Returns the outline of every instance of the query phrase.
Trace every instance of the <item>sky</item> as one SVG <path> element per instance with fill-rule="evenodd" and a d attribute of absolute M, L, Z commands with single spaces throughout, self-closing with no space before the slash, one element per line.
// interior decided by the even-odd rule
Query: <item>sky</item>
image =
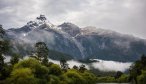
<path fill-rule="evenodd" d="M 82 28 L 86 27 L 87 26 L 93 26 L 97 28 L 101 28 L 113 30 L 124 34 L 130 34 L 135 36 L 138 37 L 146 39 L 146 0 L 0 0 L 0 24 L 2 24 L 5 29 L 12 28 L 18 28 L 24 26 L 28 21 L 33 20 L 41 14 L 44 14 L 47 18 L 52 24 L 57 25 L 61 24 L 64 22 L 70 22 L 75 24 Z"/>

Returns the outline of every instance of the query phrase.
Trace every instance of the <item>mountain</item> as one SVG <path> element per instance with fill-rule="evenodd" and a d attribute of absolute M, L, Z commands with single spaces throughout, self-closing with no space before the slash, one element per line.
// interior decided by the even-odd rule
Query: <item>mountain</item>
<path fill-rule="evenodd" d="M 84 28 L 81 28 L 74 24 L 70 23 L 67 22 L 60 25 L 54 25 L 48 21 L 46 17 L 43 15 L 38 16 L 35 21 L 31 21 L 29 22 L 24 26 L 20 28 L 11 28 L 7 30 L 6 31 L 7 35 L 11 41 L 11 45 L 15 46 L 11 49 L 15 52 L 22 53 L 20 54 L 26 55 L 30 54 L 34 49 L 34 44 L 37 42 L 41 41 L 46 43 L 49 49 L 55 51 L 63 53 L 73 57 L 75 59 L 87 59 L 94 58 L 106 60 L 123 61 L 134 61 L 140 58 L 141 54 L 146 54 L 146 41 L 145 39 L 141 39 L 133 36 L 121 34 L 114 31 L 97 28 L 89 26 Z"/>

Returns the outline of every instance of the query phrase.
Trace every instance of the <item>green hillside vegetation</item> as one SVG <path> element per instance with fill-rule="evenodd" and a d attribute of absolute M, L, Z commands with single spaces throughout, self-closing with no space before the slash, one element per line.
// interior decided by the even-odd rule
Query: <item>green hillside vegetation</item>
<path fill-rule="evenodd" d="M 48 62 L 48 66 L 43 65 L 40 61 L 35 59 L 36 58 L 31 58 L 27 59 L 20 61 L 17 63 L 13 65 L 5 66 L 3 67 L 5 68 L 4 72 L 1 72 L 0 77 L 4 79 L 0 82 L 0 83 L 7 84 L 95 84 L 96 82 L 96 76 L 87 70 L 86 70 L 83 72 L 82 72 L 79 70 L 74 69 L 70 69 L 66 71 L 62 70 L 59 65 Z"/>

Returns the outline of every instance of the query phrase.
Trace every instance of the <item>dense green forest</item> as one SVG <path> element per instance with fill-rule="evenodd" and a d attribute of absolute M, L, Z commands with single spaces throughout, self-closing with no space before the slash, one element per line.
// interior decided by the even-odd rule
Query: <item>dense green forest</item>
<path fill-rule="evenodd" d="M 88 70 L 85 65 L 82 65 L 78 66 L 74 65 L 73 67 L 69 67 L 66 59 L 63 59 L 63 57 L 58 58 L 58 61 L 60 58 L 60 65 L 55 64 L 51 62 L 49 62 L 48 56 L 52 55 L 51 57 L 56 56 L 49 53 L 49 50 L 44 42 L 38 42 L 35 44 L 35 54 L 30 56 L 28 59 L 23 59 L 19 53 L 13 53 L 13 55 L 11 57 L 10 62 L 4 62 L 5 56 L 10 49 L 9 48 L 9 41 L 3 37 L 5 37 L 5 32 L 1 25 L 0 27 L 0 84 L 93 84 L 105 82 L 109 83 L 112 82 L 116 82 L 120 83 L 131 82 L 138 84 L 145 84 L 146 80 L 146 56 L 144 55 L 142 55 L 141 59 L 135 62 L 130 68 L 127 74 L 119 71 L 115 73 L 109 72 L 104 72 L 100 71 L 96 73 L 91 72 L 94 70 Z M 99 73 L 106 73 L 103 75 L 96 75 Z M 113 73 L 112 74 L 112 75 L 109 74 Z"/>

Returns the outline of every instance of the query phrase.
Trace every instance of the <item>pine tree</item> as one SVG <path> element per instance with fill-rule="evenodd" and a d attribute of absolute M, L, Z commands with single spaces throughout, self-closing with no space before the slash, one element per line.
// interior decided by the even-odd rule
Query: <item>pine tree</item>
<path fill-rule="evenodd" d="M 19 62 L 20 55 L 18 54 L 13 54 L 11 58 L 10 63 L 13 65 Z"/>
<path fill-rule="evenodd" d="M 3 54 L 5 51 L 5 44 L 4 46 L 5 43 L 4 38 L 3 40 L 5 33 L 5 32 L 3 28 L 2 29 L 2 25 L 0 25 L 0 72 L 2 70 L 4 65 L 4 61 L 5 57 L 4 58 Z"/>
<path fill-rule="evenodd" d="M 61 69 L 65 71 L 67 71 L 68 68 L 69 70 L 69 67 L 67 61 L 65 59 L 61 59 L 63 60 L 60 60 Z"/>
<path fill-rule="evenodd" d="M 8 51 L 9 47 L 9 42 L 4 38 L 5 34 L 5 32 L 3 28 L 2 29 L 2 25 L 0 25 L 0 79 L 5 79 L 8 75 L 7 76 L 6 66 L 5 68 L 6 64 L 4 62 L 5 56 L 4 58 L 4 54 Z"/>
<path fill-rule="evenodd" d="M 48 56 L 49 50 L 44 42 L 39 42 L 35 44 L 36 53 L 37 59 L 41 61 L 44 65 L 48 64 Z"/>

